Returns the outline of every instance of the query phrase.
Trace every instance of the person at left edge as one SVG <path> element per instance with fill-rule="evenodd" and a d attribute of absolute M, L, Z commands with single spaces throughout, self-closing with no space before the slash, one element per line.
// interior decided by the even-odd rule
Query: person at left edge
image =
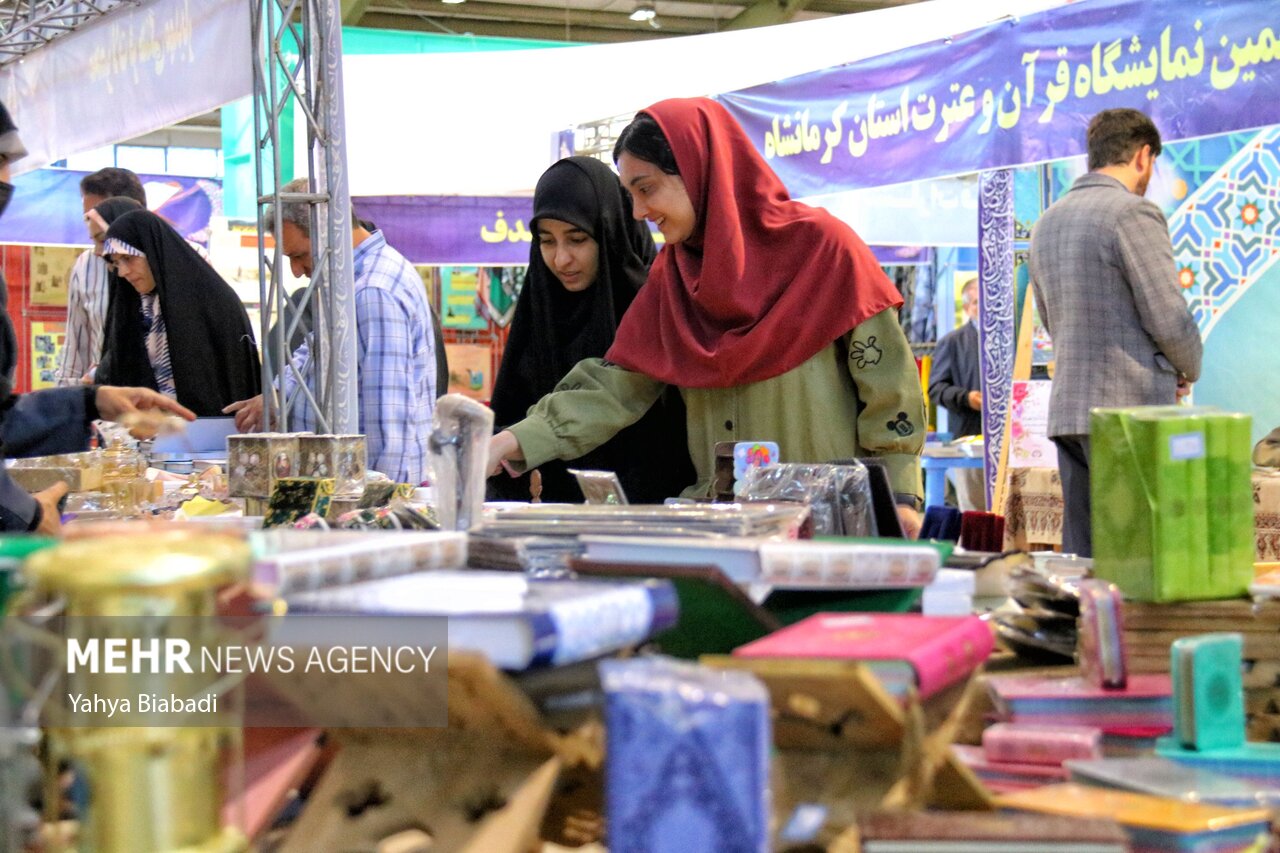
<path fill-rule="evenodd" d="M 4 456 L 38 456 L 86 450 L 92 422 L 97 419 L 116 420 L 129 413 L 144 409 L 167 411 L 193 421 L 193 412 L 151 389 L 92 385 L 49 389 L 20 395 L 13 393 L 13 379 L 17 364 L 17 339 L 5 305 L 0 303 L 0 435 Z M 30 531 L 55 536 L 62 528 L 57 505 L 68 489 L 62 482 L 33 495 L 26 493 L 9 476 L 0 463 L 0 531 Z M 0 215 L 13 194 L 13 186 L 9 183 L 11 164 L 26 154 L 14 123 L 4 105 L 0 103 Z"/>

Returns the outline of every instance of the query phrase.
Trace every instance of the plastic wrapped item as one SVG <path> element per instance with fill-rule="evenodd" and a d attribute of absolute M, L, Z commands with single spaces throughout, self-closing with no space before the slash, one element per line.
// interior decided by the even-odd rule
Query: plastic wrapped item
<path fill-rule="evenodd" d="M 568 470 L 575 478 L 587 504 L 614 505 L 628 505 L 629 503 L 617 474 L 611 471 L 581 470 L 572 468 Z"/>
<path fill-rule="evenodd" d="M 463 568 L 467 558 L 467 539 L 462 533 L 418 532 L 390 535 L 382 532 L 372 533 L 279 528 L 251 534 L 250 539 L 254 552 L 253 578 L 278 594 L 342 585 L 426 570 Z"/>
<path fill-rule="evenodd" d="M 292 525 L 304 517 L 313 514 L 323 519 L 327 511 L 334 487 L 333 479 L 281 478 L 275 485 L 267 507 L 264 527 L 273 527 L 283 525 Z"/>
<path fill-rule="evenodd" d="M 599 665 L 606 697 L 607 765 L 606 789 L 608 848 L 615 853 L 639 853 L 657 849 L 699 851 L 769 851 L 770 793 L 770 700 L 766 687 L 749 672 L 716 670 L 663 658 L 642 658 L 629 660 L 608 660 Z"/>
<path fill-rule="evenodd" d="M 493 429 L 493 412 L 485 406 L 461 394 L 447 394 L 437 400 L 433 418 L 433 430 L 428 443 L 431 467 L 435 480 L 438 512 L 441 525 L 446 530 L 466 530 L 481 521 L 488 467 L 488 445 Z"/>
<path fill-rule="evenodd" d="M 505 509 L 484 520 L 482 532 L 488 535 L 503 536 L 568 536 L 591 535 L 640 536 L 747 536 L 797 538 L 809 515 L 808 507 L 792 503 L 751 503 L 747 504 L 697 504 L 612 506 L 561 504 L 522 505 Z"/>
<path fill-rule="evenodd" d="M 765 467 L 749 467 L 744 474 L 741 500 L 745 502 L 762 501 L 771 502 L 788 501 L 806 504 L 810 509 L 815 536 L 836 536 L 865 537 L 878 535 L 872 504 L 871 487 L 866 467 L 860 463 L 836 465 L 784 463 Z"/>

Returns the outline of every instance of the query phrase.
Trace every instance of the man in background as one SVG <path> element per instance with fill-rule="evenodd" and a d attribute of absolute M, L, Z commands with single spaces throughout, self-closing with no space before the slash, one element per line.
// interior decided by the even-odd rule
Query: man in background
<path fill-rule="evenodd" d="M 1171 404 L 1186 394 L 1201 372 L 1202 344 L 1198 329 L 1179 290 L 1167 223 L 1158 205 L 1143 199 L 1162 146 L 1158 130 L 1147 116 L 1134 109 L 1112 109 L 1096 114 L 1087 129 L 1088 173 L 1078 178 L 1066 195 L 1047 210 L 1033 230 L 1029 262 L 1032 287 L 1039 312 L 1052 339 L 1056 363 L 1051 394 L 1048 433 L 1057 446 L 1064 500 L 1063 551 L 1092 556 L 1089 451 L 1090 408 Z"/>
<path fill-rule="evenodd" d="M 73 265 L 69 280 L 66 336 L 55 383 L 63 387 L 78 385 L 89 379 L 102 354 L 103 332 L 109 299 L 108 266 L 95 247 L 82 252 Z M 80 184 L 83 209 L 86 216 L 97 205 L 109 198 L 118 196 L 131 198 L 146 206 L 146 197 L 141 181 L 135 173 L 127 169 L 111 167 L 102 169 L 83 178 Z"/>
<path fill-rule="evenodd" d="M 963 314 L 967 318 L 961 327 L 945 335 L 935 349 L 929 384 L 929 394 L 936 404 L 948 410 L 948 431 L 956 438 L 981 434 L 983 428 L 979 336 L 976 323 L 978 315 L 978 279 L 972 278 L 965 283 L 961 292 Z M 955 488 L 959 508 L 963 511 L 984 511 L 986 506 L 983 472 L 982 468 L 952 468 L 947 472 Z"/>
<path fill-rule="evenodd" d="M 423 281 L 411 264 L 387 243 L 380 230 L 369 230 L 352 211 L 352 222 L 360 432 L 366 435 L 368 467 L 400 482 L 418 484 L 426 478 L 427 450 L 435 399 L 444 389 L 438 387 L 445 353 L 438 351 L 439 324 L 428 302 Z M 282 230 L 277 239 L 295 277 L 312 277 L 315 263 L 311 238 L 311 206 L 306 203 L 284 203 L 281 207 Z M 235 413 L 237 429 L 247 432 L 262 428 L 262 395 L 227 406 L 226 413 Z M 308 341 L 294 352 L 292 361 L 305 378 L 312 395 L 318 395 L 317 372 Z M 301 393 L 296 399 L 292 429 L 315 430 L 320 426 L 309 401 Z M 286 370 L 277 384 L 284 396 L 294 396 L 297 380 L 294 371 Z M 308 179 L 298 178 L 280 187 L 280 193 L 308 193 Z M 264 214 L 263 229 L 272 231 L 275 220 L 275 209 L 268 207 Z"/>

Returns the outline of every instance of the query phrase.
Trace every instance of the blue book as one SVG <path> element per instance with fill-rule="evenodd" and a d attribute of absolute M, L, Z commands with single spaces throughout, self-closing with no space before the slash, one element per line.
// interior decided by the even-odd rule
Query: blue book
<path fill-rule="evenodd" d="M 513 670 L 573 663 L 608 654 L 643 642 L 678 623 L 678 602 L 674 586 L 664 579 L 627 582 L 589 580 L 532 579 L 512 572 L 473 570 L 437 570 L 286 596 L 289 613 L 322 613 L 447 618 L 449 650 L 482 653 L 498 668 Z"/>
<path fill-rule="evenodd" d="M 763 853 L 769 849 L 769 806 L 770 704 L 767 689 L 751 673 L 707 668 L 662 657 L 602 661 L 599 668 L 606 697 L 607 764 L 606 789 L 608 847 L 611 853 L 692 853 L 697 850 L 724 853 Z"/>

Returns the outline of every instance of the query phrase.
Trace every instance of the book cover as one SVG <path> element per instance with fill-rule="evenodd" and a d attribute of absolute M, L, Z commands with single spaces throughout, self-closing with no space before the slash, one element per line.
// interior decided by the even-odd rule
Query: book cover
<path fill-rule="evenodd" d="M 818 614 L 734 651 L 734 655 L 749 657 L 836 658 L 874 662 L 905 662 L 914 670 L 920 697 L 925 698 L 969 675 L 984 662 L 994 647 L 994 639 L 986 623 L 977 617 L 930 617 L 914 614 Z"/>
<path fill-rule="evenodd" d="M 1124 689 L 1104 688 L 1081 677 L 1056 677 L 1013 675 L 994 675 L 986 678 L 998 715 L 1011 721 L 1096 726 L 1108 733 L 1128 729 L 1158 734 L 1173 730 L 1172 681 L 1167 674 L 1139 673 L 1130 676 Z"/>
<path fill-rule="evenodd" d="M 883 812 L 862 816 L 857 823 L 865 853 L 924 853 L 935 848 L 929 842 L 972 842 L 965 846 L 936 846 L 938 850 L 1009 851 L 1061 851 L 1065 853 L 1080 851 L 1129 851 L 1128 839 L 1123 830 L 1113 820 L 1022 813 L 1004 814 L 989 812 Z"/>
<path fill-rule="evenodd" d="M 600 667 L 606 698 L 607 767 L 606 786 L 608 849 L 614 853 L 649 853 L 656 850 L 765 852 L 769 849 L 771 728 L 769 692 L 751 673 L 713 669 L 661 657 L 603 661 Z"/>
<path fill-rule="evenodd" d="M 1255 829 L 1260 832 L 1265 830 L 1270 820 L 1270 811 L 1264 808 L 1234 808 L 1202 803 L 1189 803 L 1133 792 L 1064 783 L 1001 795 L 997 799 L 997 805 L 1003 808 L 1069 816 L 1110 818 L 1124 826 L 1136 829 L 1155 830 L 1173 835 L 1223 833 L 1236 829 Z"/>
<path fill-rule="evenodd" d="M 580 575 L 632 579 L 659 578 L 669 580 L 675 588 L 679 603 L 679 621 L 673 628 L 663 633 L 657 644 L 664 654 L 682 658 L 695 658 L 705 654 L 728 654 L 737 647 L 761 638 L 783 626 L 776 617 L 753 601 L 719 569 L 712 565 L 640 564 L 575 559 L 570 561 L 570 568 Z"/>
<path fill-rule="evenodd" d="M 539 665 L 560 665 L 588 659 L 635 645 L 676 624 L 680 607 L 671 582 L 654 579 L 632 582 L 585 580 L 532 580 L 513 573 L 476 570 L 425 572 L 287 596 L 288 611 L 434 617 L 447 618 L 449 650 L 483 653 L 497 668 L 520 670 Z"/>
<path fill-rule="evenodd" d="M 584 558 L 592 561 L 678 565 L 715 566 L 731 580 L 740 584 L 755 583 L 761 576 L 760 539 L 737 537 L 695 537 L 689 536 L 671 537 L 649 536 L 582 536 L 580 539 L 585 549 Z"/>
<path fill-rule="evenodd" d="M 1122 789 L 1190 802 L 1201 802 L 1234 807 L 1275 807 L 1280 804 L 1280 784 L 1254 782 L 1220 773 L 1206 767 L 1180 763 L 1167 758 L 1149 755 L 1145 756 L 1088 760 L 1069 760 L 1065 764 L 1072 781 L 1103 787 Z"/>
<path fill-rule="evenodd" d="M 1102 731 L 1096 727 L 1076 726 L 1051 726 L 1030 724 L 996 723 L 983 731 L 982 746 L 988 760 L 996 762 L 1060 765 L 1068 759 L 1097 759 L 1102 757 Z"/>

